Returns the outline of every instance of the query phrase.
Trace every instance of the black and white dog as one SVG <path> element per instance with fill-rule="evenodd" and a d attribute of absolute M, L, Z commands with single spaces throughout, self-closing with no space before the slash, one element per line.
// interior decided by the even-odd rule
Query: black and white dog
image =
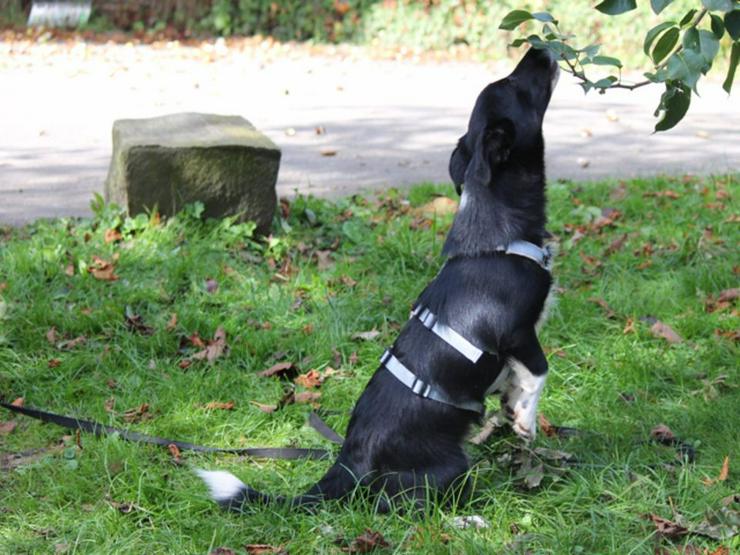
<path fill-rule="evenodd" d="M 451 155 L 449 170 L 458 192 L 462 192 L 461 203 L 443 249 L 447 261 L 434 279 L 421 293 L 410 318 L 355 405 L 339 457 L 323 478 L 304 495 L 293 498 L 266 495 L 251 488 L 226 471 L 198 471 L 216 501 L 226 508 L 238 510 L 248 503 L 282 502 L 295 506 L 315 505 L 323 500 L 344 498 L 359 484 L 378 496 L 381 511 L 397 496 L 423 503 L 430 493 L 444 493 L 463 481 L 469 465 L 462 445 L 472 425 L 481 421 L 486 394 L 500 391 L 504 412 L 518 435 L 528 441 L 535 437 L 537 406 L 549 367 L 536 335 L 536 326 L 543 313 L 551 284 L 548 250 L 542 246 L 545 235 L 545 176 L 542 122 L 559 72 L 557 63 L 546 51 L 530 49 L 510 76 L 486 86 L 477 99 L 466 132 Z"/>

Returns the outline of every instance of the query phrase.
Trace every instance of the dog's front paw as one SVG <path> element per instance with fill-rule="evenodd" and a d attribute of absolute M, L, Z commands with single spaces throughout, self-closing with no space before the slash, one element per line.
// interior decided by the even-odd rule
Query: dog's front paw
<path fill-rule="evenodd" d="M 534 441 L 536 434 L 536 423 L 534 420 L 530 421 L 527 419 L 516 419 L 516 416 L 512 426 L 512 428 L 515 434 L 527 443 Z"/>
<path fill-rule="evenodd" d="M 512 429 L 516 435 L 526 442 L 532 442 L 535 438 L 537 429 L 536 424 L 537 397 L 527 393 L 518 387 L 513 387 L 507 393 L 502 396 L 502 412 L 511 425 Z"/>

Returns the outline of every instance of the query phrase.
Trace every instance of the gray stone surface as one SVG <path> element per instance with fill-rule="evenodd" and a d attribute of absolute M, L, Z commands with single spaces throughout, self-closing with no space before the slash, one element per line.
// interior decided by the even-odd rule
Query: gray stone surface
<path fill-rule="evenodd" d="M 210 217 L 240 215 L 244 220 L 254 220 L 262 231 L 269 228 L 276 206 L 275 186 L 279 169 L 280 149 L 243 117 L 195 113 L 179 113 L 152 118 L 116 120 L 113 126 L 113 153 L 105 186 L 105 198 L 120 205 L 133 214 L 157 208 L 163 215 L 172 215 L 188 203 L 200 201 L 205 205 L 204 215 Z"/>

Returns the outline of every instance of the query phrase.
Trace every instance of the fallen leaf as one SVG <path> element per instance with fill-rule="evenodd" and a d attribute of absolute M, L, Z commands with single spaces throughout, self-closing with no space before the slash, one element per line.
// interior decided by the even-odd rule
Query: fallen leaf
<path fill-rule="evenodd" d="M 374 329 L 369 331 L 356 333 L 351 336 L 354 340 L 372 341 L 380 336 L 380 332 Z"/>
<path fill-rule="evenodd" d="M 683 340 L 671 327 L 661 321 L 657 321 L 653 323 L 650 329 L 653 335 L 659 338 L 665 339 L 668 343 L 673 344 L 681 343 Z"/>
<path fill-rule="evenodd" d="M 180 450 L 176 444 L 172 443 L 167 446 L 167 447 L 175 463 L 179 464 L 182 462 L 181 459 L 181 454 Z"/>
<path fill-rule="evenodd" d="M 298 375 L 298 368 L 291 362 L 282 362 L 274 365 L 269 368 L 258 373 L 259 376 L 264 377 L 276 377 L 290 380 L 294 378 Z"/>
<path fill-rule="evenodd" d="M 197 331 L 187 338 L 193 346 L 197 347 L 198 348 L 204 348 L 206 345 L 199 335 Z"/>
<path fill-rule="evenodd" d="M 104 403 L 104 408 L 106 412 L 111 413 L 114 411 L 116 401 L 114 397 L 109 397 Z"/>
<path fill-rule="evenodd" d="M 57 332 L 56 327 L 51 327 L 46 334 L 46 338 L 48 343 L 52 345 L 56 344 L 59 338 Z"/>
<path fill-rule="evenodd" d="M 730 551 L 729 548 L 719 545 L 715 550 L 708 554 L 711 555 L 730 555 Z"/>
<path fill-rule="evenodd" d="M 141 315 L 133 313 L 127 305 L 124 316 L 126 325 L 131 332 L 135 332 L 144 335 L 151 335 L 155 332 L 153 328 L 145 324 Z"/>
<path fill-rule="evenodd" d="M 423 205 L 415 210 L 414 213 L 421 216 L 433 217 L 434 215 L 441 216 L 454 214 L 457 212 L 459 205 L 458 201 L 445 196 L 438 196 L 431 201 Z"/>
<path fill-rule="evenodd" d="M 548 437 L 554 437 L 558 436 L 556 427 L 551 424 L 544 414 L 540 413 L 538 417 L 539 426 L 544 435 Z"/>
<path fill-rule="evenodd" d="M 340 279 L 341 283 L 350 288 L 354 287 L 357 285 L 357 281 L 348 276 L 344 275 L 340 277 Z"/>
<path fill-rule="evenodd" d="M 208 342 L 205 349 L 192 355 L 191 359 L 196 360 L 201 360 L 205 359 L 210 363 L 223 355 L 227 347 L 226 342 L 226 337 L 225 330 L 219 326 L 214 334 L 214 339 Z"/>
<path fill-rule="evenodd" d="M 669 520 L 653 514 L 649 514 L 644 516 L 645 518 L 652 521 L 656 528 L 656 533 L 667 538 L 677 538 L 686 535 L 688 532 L 687 528 Z"/>
<path fill-rule="evenodd" d="M 341 550 L 346 553 L 368 553 L 377 549 L 382 549 L 390 547 L 390 545 L 380 533 L 367 528 L 362 534 L 358 536 L 349 543 L 349 545 L 345 545 Z"/>
<path fill-rule="evenodd" d="M 296 404 L 301 404 L 316 403 L 321 396 L 320 392 L 303 391 L 305 392 L 299 392 L 294 394 L 292 398 Z M 283 403 L 286 404 L 291 404 L 289 403 Z"/>
<path fill-rule="evenodd" d="M 297 376 L 294 381 L 296 384 L 309 389 L 320 387 L 323 382 L 323 377 L 317 370 L 313 369 L 308 372 L 304 374 Z"/>
<path fill-rule="evenodd" d="M 213 401 L 202 405 L 204 409 L 211 410 L 233 410 L 235 405 L 234 401 L 223 402 Z"/>
<path fill-rule="evenodd" d="M 70 350 L 80 345 L 84 344 L 87 340 L 85 336 L 79 336 L 73 339 L 61 342 L 56 345 L 59 350 Z"/>
<path fill-rule="evenodd" d="M 191 366 L 192 362 L 191 360 L 187 359 L 183 359 L 178 363 L 178 367 L 182 369 L 186 369 Z"/>
<path fill-rule="evenodd" d="M 13 432 L 17 425 L 16 421 L 5 421 L 0 423 L 0 435 L 8 435 Z"/>
<path fill-rule="evenodd" d="M 215 293 L 218 289 L 219 286 L 218 281 L 212 278 L 207 278 L 205 282 L 205 288 L 208 293 Z"/>
<path fill-rule="evenodd" d="M 706 485 L 713 485 L 714 483 L 726 481 L 729 475 L 729 456 L 725 456 L 718 477 L 715 479 L 708 478 L 701 481 Z"/>
<path fill-rule="evenodd" d="M 249 555 L 269 555 L 273 554 L 278 555 L 287 555 L 287 551 L 283 548 L 270 545 L 266 544 L 249 544 L 244 546 L 245 551 Z"/>
<path fill-rule="evenodd" d="M 332 254 L 332 250 L 318 250 L 314 252 L 317 263 L 317 268 L 321 271 L 325 270 L 333 266 Z"/>
<path fill-rule="evenodd" d="M 524 473 L 524 483 L 528 489 L 534 489 L 538 487 L 541 483 L 544 477 L 544 465 L 541 463 L 537 465 L 528 469 Z"/>
<path fill-rule="evenodd" d="M 337 152 L 337 150 L 329 148 L 322 148 L 320 151 L 321 156 L 327 157 L 331 157 L 336 156 Z"/>
<path fill-rule="evenodd" d="M 178 320 L 177 314 L 173 312 L 166 326 L 166 330 L 168 331 L 172 331 L 176 328 Z"/>
<path fill-rule="evenodd" d="M 632 318 L 628 318 L 623 329 L 623 334 L 634 333 L 635 331 L 635 320 Z"/>
<path fill-rule="evenodd" d="M 608 304 L 605 300 L 600 298 L 593 297 L 588 299 L 588 301 L 596 304 L 604 310 L 606 318 L 611 319 L 615 317 L 616 315 L 614 311 Z"/>
<path fill-rule="evenodd" d="M 104 234 L 104 243 L 108 244 L 122 240 L 123 238 L 122 234 L 116 229 L 107 229 Z"/>
<path fill-rule="evenodd" d="M 675 439 L 675 435 L 669 427 L 663 424 L 659 424 L 652 429 L 649 435 L 654 439 L 660 442 L 665 443 L 673 441 Z"/>
<path fill-rule="evenodd" d="M 93 260 L 88 268 L 88 272 L 92 274 L 95 279 L 106 281 L 114 281 L 118 280 L 118 276 L 114 272 L 115 268 L 113 263 L 105 260 L 97 256 L 93 256 Z"/>
<path fill-rule="evenodd" d="M 149 403 L 144 403 L 139 406 L 128 410 L 124 412 L 123 417 L 126 422 L 131 423 L 138 422 L 142 420 L 150 419 L 152 416 L 149 412 Z"/>
<path fill-rule="evenodd" d="M 255 401 L 251 401 L 249 402 L 263 412 L 267 413 L 271 413 L 275 412 L 278 408 L 277 406 L 273 405 L 269 405 L 261 403 Z"/>
<path fill-rule="evenodd" d="M 629 235 L 625 233 L 616 239 L 612 241 L 608 247 L 604 250 L 604 256 L 608 256 L 622 249 Z"/>
<path fill-rule="evenodd" d="M 61 364 L 61 360 L 57 358 L 53 358 L 49 360 L 47 364 L 48 368 L 56 368 L 60 366 Z"/>
<path fill-rule="evenodd" d="M 23 407 L 25 404 L 25 400 L 23 397 L 19 397 L 12 401 L 11 404 L 12 406 L 21 407 Z"/>

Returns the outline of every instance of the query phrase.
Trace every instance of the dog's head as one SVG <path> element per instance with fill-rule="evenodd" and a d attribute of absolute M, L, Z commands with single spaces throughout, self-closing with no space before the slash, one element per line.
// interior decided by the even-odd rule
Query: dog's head
<path fill-rule="evenodd" d="M 505 166 L 513 158 L 524 162 L 528 159 L 539 156 L 541 164 L 544 153 L 544 143 L 542 137 L 542 121 L 559 73 L 557 61 L 547 51 L 531 48 L 510 75 L 487 86 L 478 97 L 471 115 L 467 133 L 459 140 L 450 160 L 449 171 L 459 195 L 464 183 L 476 182 L 482 185 L 489 186 L 497 170 Z"/>

